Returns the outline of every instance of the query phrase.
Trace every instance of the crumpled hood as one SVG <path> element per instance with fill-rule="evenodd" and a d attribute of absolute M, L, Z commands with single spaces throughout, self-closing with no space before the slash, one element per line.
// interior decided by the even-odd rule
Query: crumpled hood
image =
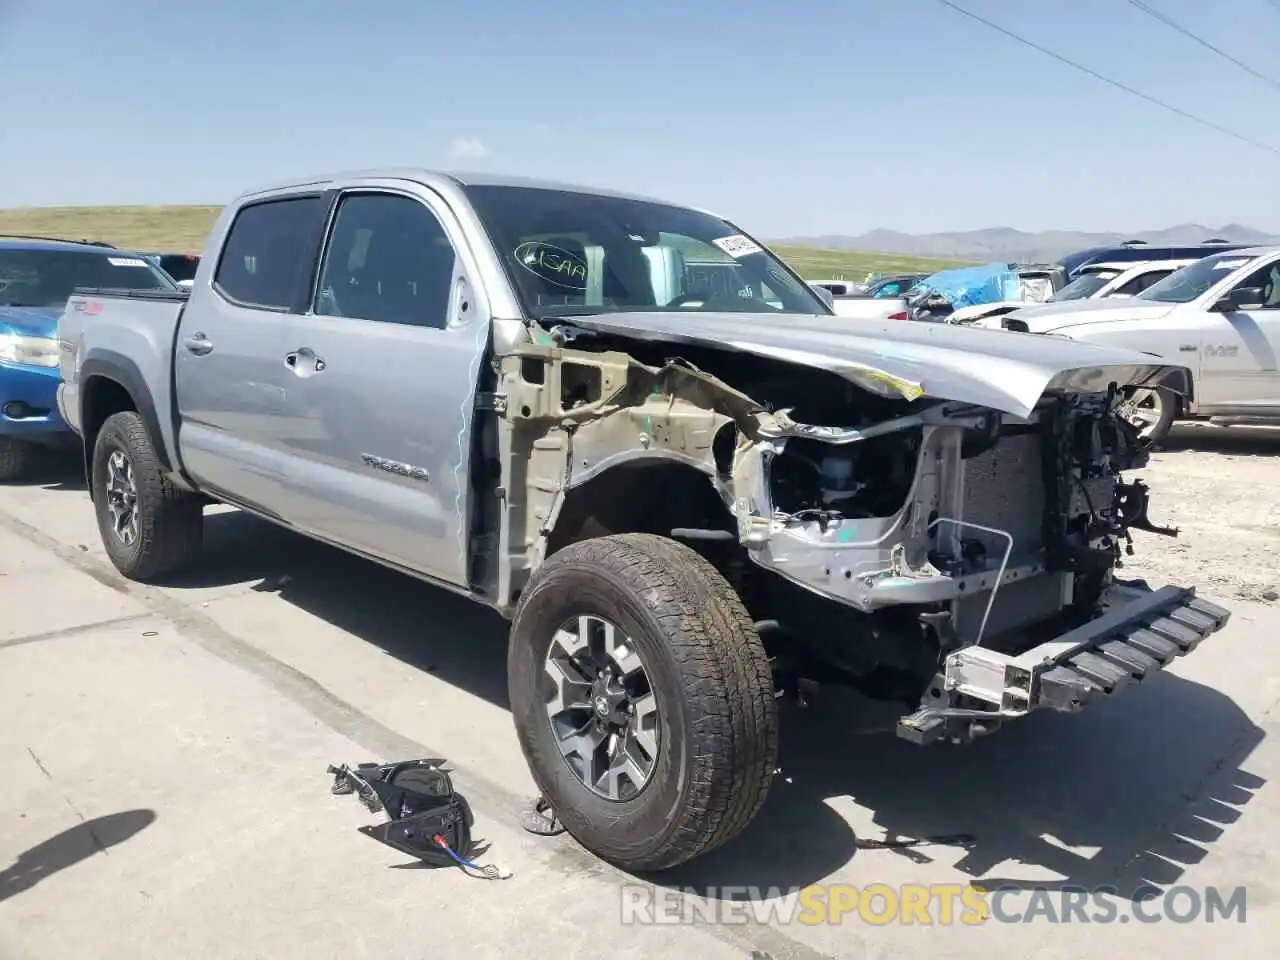
<path fill-rule="evenodd" d="M 57 322 L 61 312 L 61 307 L 22 307 L 0 306 L 0 330 L 10 330 L 22 336 L 52 338 L 56 336 Z"/>
<path fill-rule="evenodd" d="M 1159 362 L 1149 355 L 1056 338 L 932 323 L 863 320 L 826 316 L 670 312 L 666 313 L 611 313 L 565 318 L 564 323 L 600 333 L 674 344 L 685 343 L 733 350 L 829 371 L 877 394 L 912 399 L 923 396 L 975 404 L 1023 417 L 1029 416 L 1046 390 L 1105 391 L 1111 381 L 1123 385 L 1162 381 L 1180 393 L 1189 389 L 1189 370 Z"/>
<path fill-rule="evenodd" d="M 1176 305 L 1125 297 L 1121 298 L 1100 297 L 1101 298 L 1030 305 L 1021 308 L 1006 316 L 1025 322 L 1029 333 L 1045 333 L 1064 327 L 1092 323 L 1134 319 L 1155 319 L 1166 316 Z"/>

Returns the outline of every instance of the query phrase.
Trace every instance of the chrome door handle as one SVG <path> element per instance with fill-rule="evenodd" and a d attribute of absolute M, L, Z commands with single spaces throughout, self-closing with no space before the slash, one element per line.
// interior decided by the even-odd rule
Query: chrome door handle
<path fill-rule="evenodd" d="M 184 346 L 189 352 L 198 356 L 203 356 L 209 354 L 213 349 L 213 343 L 207 339 L 203 333 L 197 333 L 184 342 Z"/>
<path fill-rule="evenodd" d="M 313 351 L 305 347 L 285 355 L 285 365 L 299 376 L 309 376 L 315 373 L 323 372 L 326 368 L 326 364 L 323 359 L 315 355 Z"/>

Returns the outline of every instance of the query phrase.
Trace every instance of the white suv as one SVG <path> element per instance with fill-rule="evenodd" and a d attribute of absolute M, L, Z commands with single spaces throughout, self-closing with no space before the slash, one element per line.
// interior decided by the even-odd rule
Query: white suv
<path fill-rule="evenodd" d="M 1076 278 L 1049 297 L 1045 302 L 1054 303 L 1108 297 L 1128 297 L 1135 296 L 1180 268 L 1196 261 L 1192 257 L 1174 260 L 1157 260 L 1134 263 L 1105 262 L 1087 265 Z M 1005 301 L 967 307 L 957 310 L 948 318 L 948 322 L 997 329 L 1003 328 L 999 318 L 1029 305 L 1024 301 Z"/>

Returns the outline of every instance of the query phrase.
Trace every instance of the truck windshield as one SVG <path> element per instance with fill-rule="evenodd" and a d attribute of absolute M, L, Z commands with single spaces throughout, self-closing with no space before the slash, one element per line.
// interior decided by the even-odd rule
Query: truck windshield
<path fill-rule="evenodd" d="M 1136 299 L 1169 303 L 1188 303 L 1195 300 L 1232 274 L 1236 270 L 1249 264 L 1256 258 L 1232 253 L 1225 253 L 1207 257 L 1174 272 L 1137 295 Z"/>
<path fill-rule="evenodd" d="M 808 285 L 788 270 L 776 257 L 728 223 L 708 214 L 661 203 L 534 187 L 474 186 L 465 189 L 505 264 L 527 314 L 536 319 L 597 313 L 673 310 L 693 312 L 743 312 L 824 315 L 832 313 Z"/>
<path fill-rule="evenodd" d="M 64 305 L 77 287 L 159 290 L 176 290 L 172 282 L 143 258 L 114 250 L 105 250 L 101 253 L 73 250 L 41 249 L 0 249 L 0 307 L 46 307 Z"/>

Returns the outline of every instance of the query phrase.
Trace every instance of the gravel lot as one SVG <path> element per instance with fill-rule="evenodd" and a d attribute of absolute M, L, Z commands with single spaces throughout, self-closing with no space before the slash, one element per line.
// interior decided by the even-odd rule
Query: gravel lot
<path fill-rule="evenodd" d="M 506 712 L 503 624 L 479 607 L 229 511 L 210 516 L 206 562 L 183 585 L 154 590 L 122 581 L 107 564 L 76 472 L 0 489 L 0 761 L 8 778 L 0 795 L 0 959 L 106 960 L 169 955 L 201 958 L 637 957 L 748 958 L 1030 957 L 1067 960 L 1124 955 L 1271 957 L 1280 927 L 1274 835 L 1280 823 L 1275 707 L 1280 697 L 1280 603 L 1266 601 L 1280 576 L 1280 433 L 1182 428 L 1144 474 L 1154 490 L 1154 519 L 1184 527 L 1177 541 L 1141 535 L 1132 572 L 1197 584 L 1234 611 L 1231 625 L 1169 671 L 1077 717 L 1035 716 L 966 748 L 918 748 L 881 735 L 856 736 L 886 719 L 867 705 L 824 694 L 811 709 L 784 712 L 784 768 L 762 816 L 743 839 L 655 885 L 608 868 L 565 839 L 534 839 L 515 825 L 531 786 Z M 1139 884 L 1247 887 L 1246 923 L 1116 923 L 933 925 L 733 923 L 622 927 L 622 885 L 651 892 L 676 886 L 961 883 L 1114 886 L 1122 907 Z M 407 866 L 404 858 L 358 834 L 373 818 L 352 799 L 328 796 L 327 763 L 446 756 L 477 814 L 477 835 L 515 876 L 497 883 Z M 968 844 L 878 849 L 879 840 L 969 833 Z"/>
<path fill-rule="evenodd" d="M 1280 598 L 1280 428 L 1222 428 L 1189 423 L 1176 428 L 1144 474 L 1152 489 L 1152 518 L 1157 524 L 1181 528 L 1176 540 L 1145 533 L 1135 535 L 1135 555 L 1126 570 L 1148 578 L 1198 584 L 1203 589 L 1228 598 L 1272 602 Z"/>

